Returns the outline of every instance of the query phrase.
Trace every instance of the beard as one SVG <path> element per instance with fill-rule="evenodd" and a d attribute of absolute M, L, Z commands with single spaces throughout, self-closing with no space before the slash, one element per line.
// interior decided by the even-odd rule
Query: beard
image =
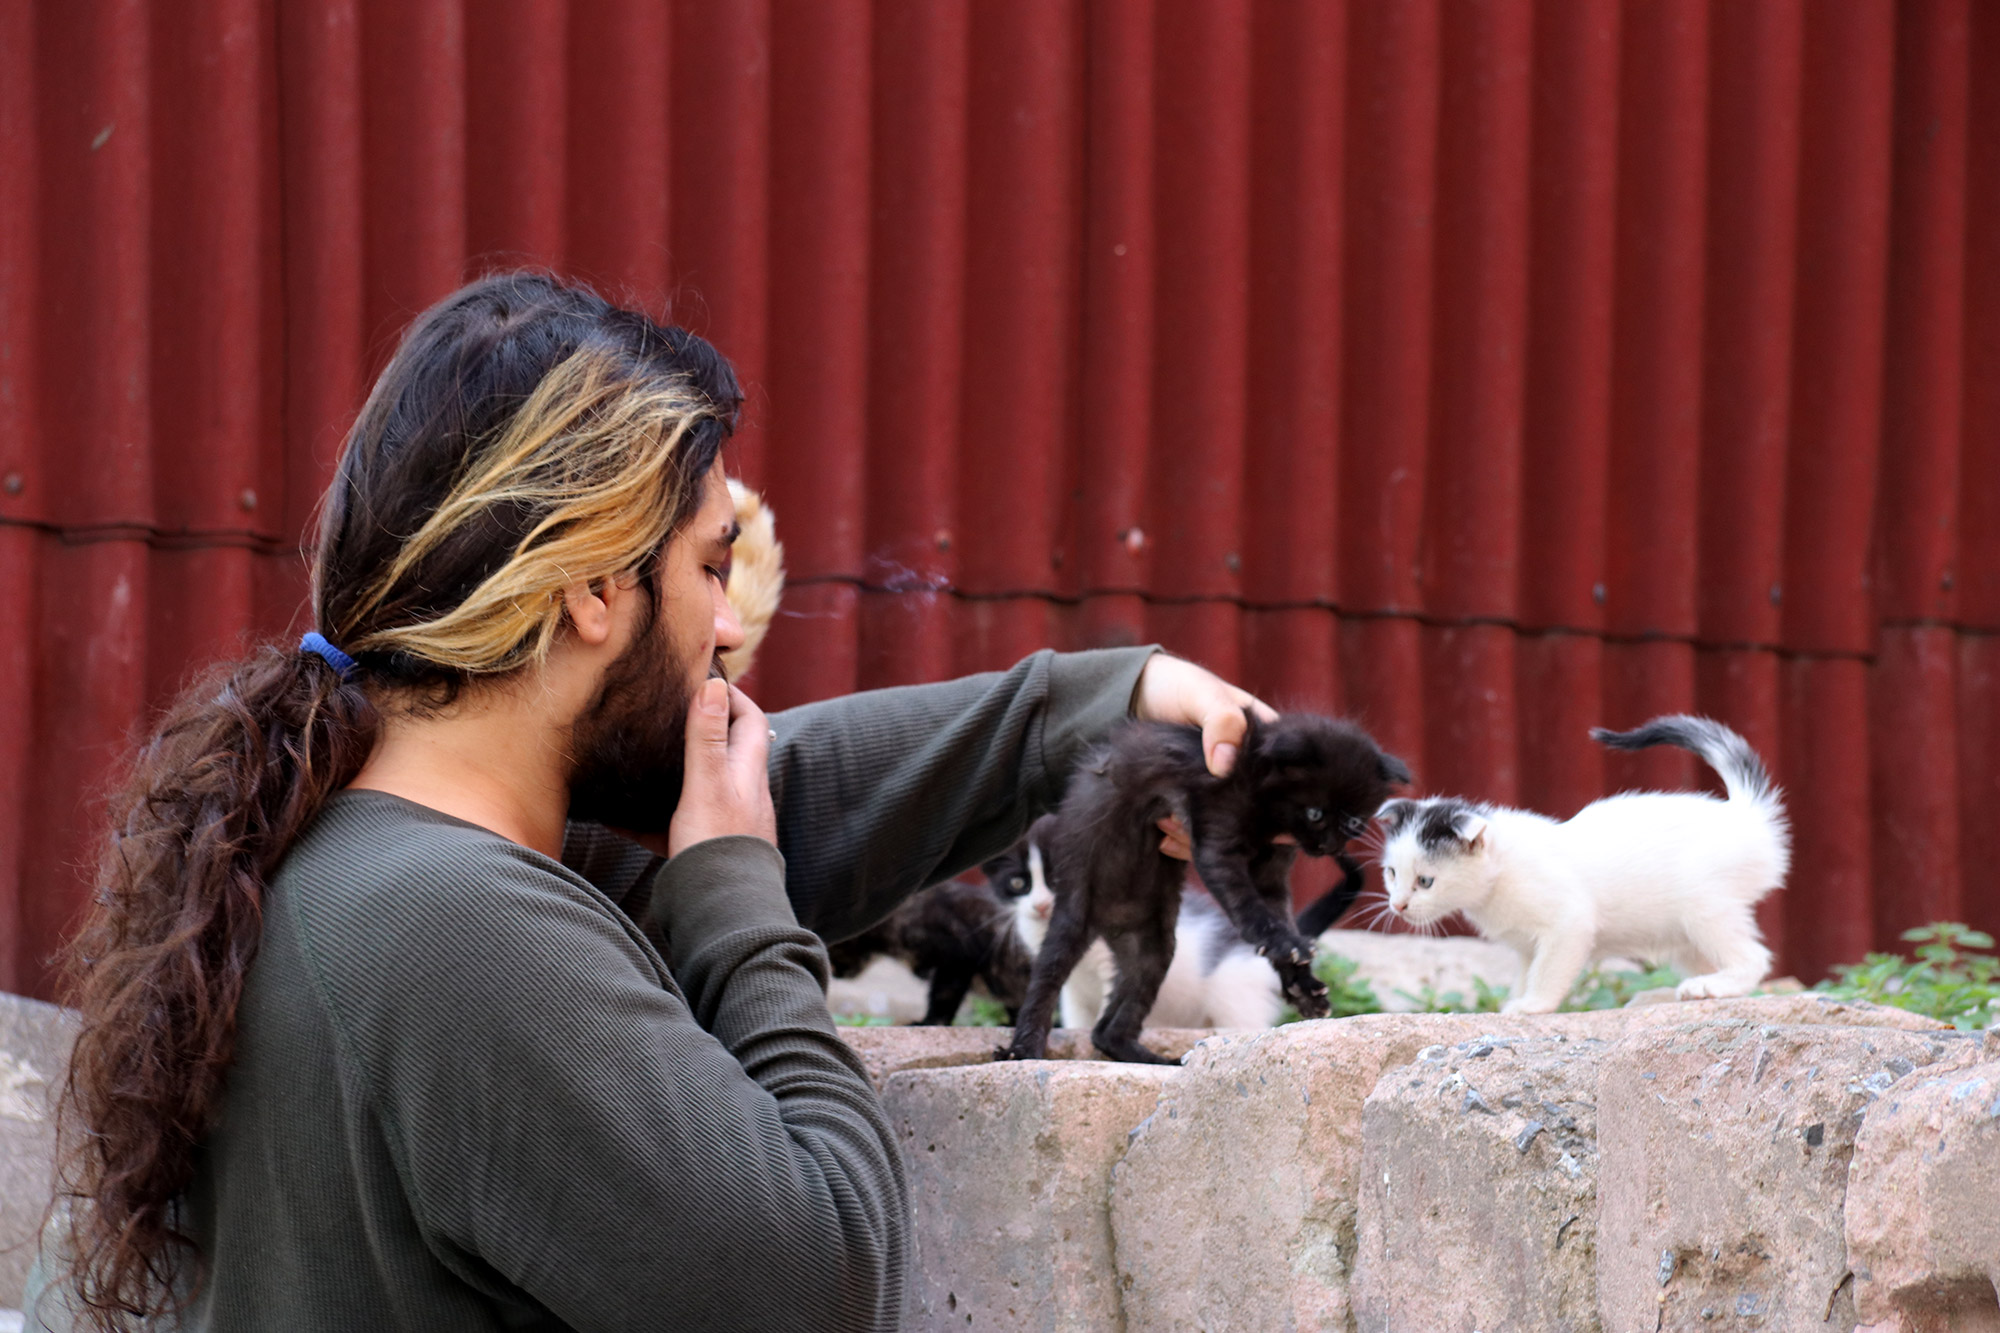
<path fill-rule="evenodd" d="M 687 716 L 694 693 L 685 662 L 673 651 L 651 615 L 629 647 L 609 666 L 598 694 L 573 724 L 572 745 L 575 767 L 570 784 L 569 818 L 645 833 L 666 833 L 679 801 L 683 784 Z M 711 664 L 711 674 L 720 675 L 719 664 Z"/>

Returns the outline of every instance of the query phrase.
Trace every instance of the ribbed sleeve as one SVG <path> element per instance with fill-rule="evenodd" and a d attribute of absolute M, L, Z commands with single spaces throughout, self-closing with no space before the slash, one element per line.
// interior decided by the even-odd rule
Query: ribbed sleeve
<path fill-rule="evenodd" d="M 791 899 L 799 919 L 828 939 L 845 939 L 879 920 L 912 892 L 961 872 L 1005 849 L 1061 798 L 1070 771 L 1083 751 L 1128 715 L 1140 673 L 1154 647 L 1062 654 L 1037 652 L 1009 670 L 937 684 L 866 692 L 773 714 L 772 786 Z"/>

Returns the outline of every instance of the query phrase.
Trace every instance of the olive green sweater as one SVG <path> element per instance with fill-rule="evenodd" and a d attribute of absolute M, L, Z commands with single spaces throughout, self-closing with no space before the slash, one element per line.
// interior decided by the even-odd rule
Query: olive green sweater
<path fill-rule="evenodd" d="M 273 875 L 222 1114 L 201 1152 L 183 1213 L 208 1262 L 183 1324 L 189 1330 L 360 1330 L 889 1329 L 899 1325 L 909 1238 L 903 1169 L 878 1100 L 826 1012 L 826 955 L 812 930 L 836 939 L 866 927 L 907 894 L 999 852 L 1056 799 L 1077 755 L 1126 713 L 1147 649 L 1030 657 L 1007 673 L 858 695 L 777 714 L 771 771 L 782 853 L 751 837 L 714 838 L 665 862 L 601 829 L 573 825 L 562 862 L 386 793 L 350 792 L 335 796 Z M 35 1303 L 50 1329 L 67 1328 L 55 1289 Z"/>

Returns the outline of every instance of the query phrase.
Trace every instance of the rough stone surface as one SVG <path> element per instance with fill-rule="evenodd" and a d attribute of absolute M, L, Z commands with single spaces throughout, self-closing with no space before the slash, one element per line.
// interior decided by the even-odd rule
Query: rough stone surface
<path fill-rule="evenodd" d="M 1596 1333 L 1597 1083 L 1607 1044 L 1602 1038 L 1478 1038 L 1424 1051 L 1416 1062 L 1385 1071 L 1363 1108 L 1358 1241 L 1352 1288 L 1355 1324 L 1365 1333 L 1420 1329 L 1547 1330 Z"/>
<path fill-rule="evenodd" d="M 1175 1068 L 1076 1061 L 1040 1061 L 909 1071 L 889 1077 L 883 1099 L 909 1167 L 916 1251 L 908 1311 L 909 1327 L 1098 1332 L 1126 1328 L 1116 1281 L 1107 1206 L 1112 1167 L 1125 1150 L 1132 1129 L 1153 1111 L 1161 1084 L 1181 1072 Z"/>
<path fill-rule="evenodd" d="M 1832 1023 L 1941 1030 L 1936 1022 L 1892 1008 L 1837 1002 L 1813 994 L 1542 1016 L 1377 1015 L 1295 1024 L 1265 1032 L 1214 1035 L 1189 1054 L 1184 1074 L 1163 1089 L 1160 1108 L 1141 1128 L 1114 1176 L 1112 1217 L 1127 1313 L 1136 1328 L 1195 1326 L 1207 1329 L 1352 1329 L 1348 1287 L 1355 1260 L 1363 1103 L 1386 1068 L 1412 1063 L 1427 1046 L 1449 1046 L 1486 1035 L 1615 1039 L 1623 1034 L 1732 1015 L 1760 1024 Z"/>
<path fill-rule="evenodd" d="M 868 1074 L 879 1090 L 890 1075 L 907 1070 L 943 1068 L 992 1063 L 995 1049 L 1011 1041 L 1012 1029 L 992 1027 L 842 1027 L 839 1034 L 860 1057 Z M 1147 1029 L 1142 1035 L 1143 1044 L 1170 1059 L 1179 1060 L 1199 1042 L 1216 1036 L 1212 1031 L 1192 1029 Z M 1050 1060 L 1081 1060 L 1103 1062 L 1090 1043 L 1088 1031 L 1058 1028 L 1052 1032 L 1048 1048 Z"/>
<path fill-rule="evenodd" d="M 0 992 L 0 1307 L 17 1307 L 35 1250 L 33 1243 L 51 1192 L 55 1125 L 53 1101 L 60 1084 L 74 1030 L 69 1018 L 55 1006 Z"/>
<path fill-rule="evenodd" d="M 1493 986 L 1516 987 L 1521 970 L 1519 957 L 1511 947 L 1469 936 L 1431 937 L 1356 930 L 1331 930 L 1318 937 L 1320 951 L 1339 955 L 1357 963 L 1357 979 L 1369 982 L 1386 1011 L 1411 1012 L 1419 1006 L 1413 998 L 1427 985 L 1440 995 L 1455 991 L 1469 999 L 1474 993 L 1473 980 L 1476 976 Z"/>
<path fill-rule="evenodd" d="M 1868 1107 L 1855 1140 L 1845 1207 L 1848 1260 L 1855 1274 L 1854 1303 L 1865 1328 L 1902 1333 L 2000 1333 L 2000 1062 L 1975 1063 L 1969 1058 L 1918 1070 L 1887 1089 Z"/>
<path fill-rule="evenodd" d="M 1775 1024 L 1734 1018 L 1633 1031 L 1604 1060 L 1599 1105 L 1600 1189 L 1597 1241 L 1599 1310 L 1605 1329 L 1852 1328 L 1855 1316 L 1841 1216 L 1854 1140 L 1864 1109 L 1900 1077 L 1964 1048 L 1968 1040 L 1956 1033 Z"/>
<path fill-rule="evenodd" d="M 879 957 L 853 978 L 832 978 L 828 988 L 828 1010 L 836 1016 L 856 1015 L 888 1020 L 897 1024 L 912 1024 L 922 1019 L 928 1009 L 929 984 L 918 978 L 903 964 L 891 958 Z"/>
<path fill-rule="evenodd" d="M 1381 1015 L 1295 1024 L 1267 1032 L 1219 1035 L 1194 1049 L 1182 1074 L 1163 1088 L 1159 1107 L 1140 1128 L 1113 1177 L 1112 1218 L 1126 1311 L 1133 1327 L 1272 1330 L 1353 1328 L 1347 1288 L 1355 1260 L 1363 1103 L 1386 1068 L 1409 1064 L 1425 1049 L 1487 1036 L 1614 1034 L 1628 1018 L 1620 1013 L 1538 1017 Z"/>

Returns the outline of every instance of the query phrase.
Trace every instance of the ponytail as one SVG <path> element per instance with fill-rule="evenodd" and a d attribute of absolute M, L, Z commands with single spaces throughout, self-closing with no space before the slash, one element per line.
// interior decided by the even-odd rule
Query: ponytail
<path fill-rule="evenodd" d="M 352 780 L 372 748 L 377 720 L 366 693 L 313 651 L 266 648 L 192 686 L 172 705 L 111 801 L 111 829 L 99 868 L 97 901 L 68 952 L 72 997 L 83 1018 L 64 1088 L 60 1196 L 89 1203 L 69 1212 L 69 1246 L 84 1316 L 105 1330 L 158 1311 L 177 1263 L 193 1244 L 177 1225 L 173 1203 L 193 1178 L 193 1149 L 211 1122 L 235 1048 L 237 1005 L 260 937 L 265 883 L 279 860 L 333 792 Z"/>

